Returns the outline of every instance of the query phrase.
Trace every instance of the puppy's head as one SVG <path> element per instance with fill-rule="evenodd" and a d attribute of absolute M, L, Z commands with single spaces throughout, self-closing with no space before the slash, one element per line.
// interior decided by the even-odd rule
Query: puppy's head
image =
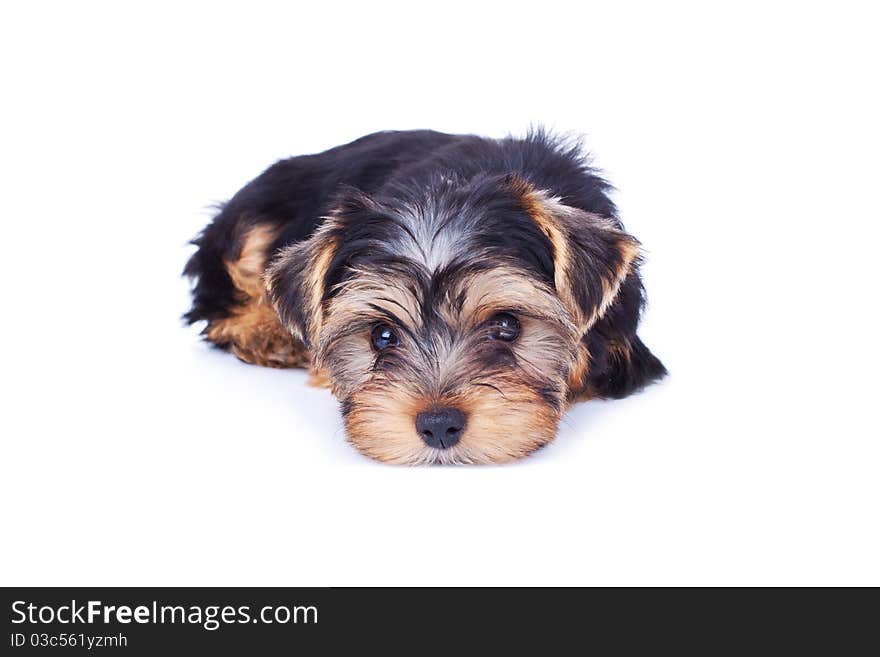
<path fill-rule="evenodd" d="M 429 189 L 399 190 L 387 198 L 372 198 L 351 189 L 312 237 L 281 252 L 265 273 L 268 292 L 285 326 L 312 350 L 315 366 L 327 374 L 334 394 L 340 399 L 349 438 L 358 449 L 372 457 L 392 463 L 480 463 L 508 461 L 531 452 L 553 439 L 571 387 L 584 388 L 589 360 L 583 337 L 610 305 L 638 255 L 638 244 L 612 221 L 566 206 L 562 201 L 515 177 L 489 177 L 462 185 L 443 179 Z"/>

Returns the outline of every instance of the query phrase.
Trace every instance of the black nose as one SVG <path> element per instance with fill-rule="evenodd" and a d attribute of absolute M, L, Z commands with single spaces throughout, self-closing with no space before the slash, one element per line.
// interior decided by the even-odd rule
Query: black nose
<path fill-rule="evenodd" d="M 418 414 L 416 418 L 416 427 L 419 434 L 427 445 L 434 448 L 447 449 L 458 443 L 465 425 L 465 415 L 459 410 L 452 408 L 437 408 Z"/>

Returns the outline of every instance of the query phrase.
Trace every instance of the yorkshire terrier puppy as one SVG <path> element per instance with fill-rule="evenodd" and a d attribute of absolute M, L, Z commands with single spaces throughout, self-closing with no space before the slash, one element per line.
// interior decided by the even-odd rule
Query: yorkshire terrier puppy
<path fill-rule="evenodd" d="M 295 157 L 275 163 L 228 201 L 193 243 L 198 247 L 183 272 L 194 280 L 192 309 L 184 316 L 189 323 L 205 321 L 204 338 L 249 363 L 273 367 L 306 367 L 338 397 L 350 442 L 365 454 L 388 463 L 498 463 L 525 456 L 552 440 L 566 405 L 583 399 L 623 397 L 666 374 L 664 367 L 635 334 L 643 302 L 639 242 L 624 230 L 608 193 L 610 186 L 591 169 L 582 151 L 537 131 L 523 139 L 490 139 L 425 131 L 376 133 L 320 154 Z"/>

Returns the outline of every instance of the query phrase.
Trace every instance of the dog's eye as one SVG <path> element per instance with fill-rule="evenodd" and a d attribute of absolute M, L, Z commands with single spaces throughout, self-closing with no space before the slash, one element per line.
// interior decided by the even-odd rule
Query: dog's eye
<path fill-rule="evenodd" d="M 378 350 L 381 350 L 399 345 L 399 340 L 393 329 L 388 324 L 379 324 L 372 329 L 371 340 L 374 347 Z"/>
<path fill-rule="evenodd" d="M 521 328 L 519 321 L 513 314 L 503 312 L 494 314 L 488 321 L 488 338 L 495 340 L 500 340 L 510 342 L 514 340 L 519 336 Z"/>

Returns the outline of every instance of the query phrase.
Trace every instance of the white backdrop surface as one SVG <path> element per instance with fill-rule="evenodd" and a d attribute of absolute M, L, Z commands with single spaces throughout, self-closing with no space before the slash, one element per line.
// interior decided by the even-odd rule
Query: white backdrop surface
<path fill-rule="evenodd" d="M 321 3 L 320 9 L 292 3 L 9 3 L 0 10 L 0 178 L 3 190 L 2 435 L 0 442 L 0 584 L 12 585 L 879 584 L 877 381 L 878 99 L 876 22 L 856 3 L 739 3 L 722 9 L 705 3 L 547 3 Z M 644 277 L 650 302 L 640 334 L 671 371 L 668 380 L 624 401 L 583 403 L 569 412 L 556 442 L 528 460 L 510 466 L 405 468 L 375 464 L 348 447 L 331 393 L 305 386 L 305 373 L 254 368 L 207 347 L 177 319 L 187 306 L 188 286 L 179 276 L 191 238 L 210 217 L 211 209 L 277 158 L 326 149 L 375 130 L 421 128 L 502 136 L 538 124 L 585 136 L 597 164 L 613 182 L 624 223 L 647 247 Z"/>

